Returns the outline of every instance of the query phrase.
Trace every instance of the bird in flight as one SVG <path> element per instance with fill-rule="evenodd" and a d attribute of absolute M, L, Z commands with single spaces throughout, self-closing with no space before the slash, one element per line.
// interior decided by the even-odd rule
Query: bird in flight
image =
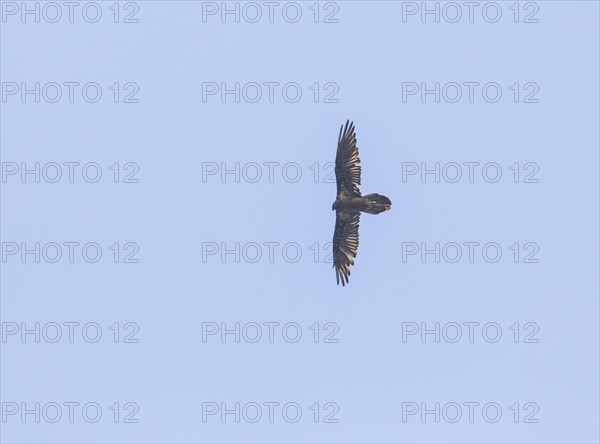
<path fill-rule="evenodd" d="M 337 285 L 341 282 L 343 286 L 348 282 L 350 273 L 350 265 L 353 265 L 357 252 L 359 240 L 358 231 L 361 212 L 372 214 L 378 214 L 391 209 L 391 200 L 385 196 L 375 193 L 362 196 L 358 187 L 361 183 L 361 170 L 354 124 L 348 120 L 340 129 L 335 164 L 335 171 L 337 186 L 337 197 L 332 206 L 332 210 L 336 210 L 336 222 L 333 240 L 333 265 L 336 273 Z"/>

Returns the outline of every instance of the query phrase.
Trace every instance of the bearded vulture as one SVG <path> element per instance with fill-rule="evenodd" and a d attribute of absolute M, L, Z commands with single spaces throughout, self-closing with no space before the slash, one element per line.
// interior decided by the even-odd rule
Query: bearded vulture
<path fill-rule="evenodd" d="M 388 197 L 375 193 L 362 196 L 358 187 L 361 183 L 361 170 L 354 124 L 348 121 L 340 127 L 335 165 L 335 171 L 337 186 L 337 197 L 332 206 L 332 210 L 336 210 L 336 221 L 333 239 L 333 265 L 336 273 L 337 285 L 341 282 L 343 286 L 349 281 L 350 265 L 354 265 L 354 259 L 357 254 L 359 239 L 358 231 L 361 212 L 372 214 L 378 214 L 391 209 L 391 202 Z"/>

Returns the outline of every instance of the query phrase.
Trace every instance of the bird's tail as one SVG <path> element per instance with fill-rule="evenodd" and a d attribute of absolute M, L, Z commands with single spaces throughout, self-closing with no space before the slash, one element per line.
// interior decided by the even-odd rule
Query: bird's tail
<path fill-rule="evenodd" d="M 363 211 L 370 214 L 378 214 L 385 211 L 389 210 L 391 207 L 391 202 L 389 198 L 385 196 L 375 193 L 364 196 L 366 203 L 366 207 Z"/>

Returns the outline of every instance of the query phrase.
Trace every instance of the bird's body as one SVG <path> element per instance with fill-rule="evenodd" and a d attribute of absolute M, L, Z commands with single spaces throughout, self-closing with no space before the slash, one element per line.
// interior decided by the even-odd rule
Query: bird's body
<path fill-rule="evenodd" d="M 366 203 L 363 197 L 350 197 L 346 198 L 336 198 L 333 204 L 333 209 L 341 211 L 361 211 L 362 208 L 364 208 Z"/>
<path fill-rule="evenodd" d="M 340 129 L 336 156 L 335 169 L 337 188 L 337 196 L 331 208 L 336 211 L 336 223 L 333 240 L 333 259 L 337 282 L 344 286 L 348 281 L 350 273 L 350 265 L 353 265 L 358 250 L 358 231 L 361 211 L 370 214 L 377 214 L 391 209 L 391 200 L 385 196 L 374 193 L 362 196 L 358 187 L 361 182 L 361 170 L 354 124 L 348 121 Z"/>
<path fill-rule="evenodd" d="M 359 197 L 337 198 L 333 204 L 333 209 L 341 211 L 351 211 L 349 212 L 358 211 L 365 212 L 371 214 L 378 214 L 391 208 L 391 201 L 386 203 L 385 199 L 389 200 L 384 196 L 374 193 L 375 194 L 370 194 L 363 197 Z M 386 198 L 383 200 L 380 198 Z"/>

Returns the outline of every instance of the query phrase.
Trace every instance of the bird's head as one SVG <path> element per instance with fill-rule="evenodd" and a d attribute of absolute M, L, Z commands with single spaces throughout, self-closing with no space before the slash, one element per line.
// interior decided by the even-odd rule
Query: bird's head
<path fill-rule="evenodd" d="M 334 200 L 334 203 L 332 205 L 332 211 L 336 209 L 336 203 Z"/>

